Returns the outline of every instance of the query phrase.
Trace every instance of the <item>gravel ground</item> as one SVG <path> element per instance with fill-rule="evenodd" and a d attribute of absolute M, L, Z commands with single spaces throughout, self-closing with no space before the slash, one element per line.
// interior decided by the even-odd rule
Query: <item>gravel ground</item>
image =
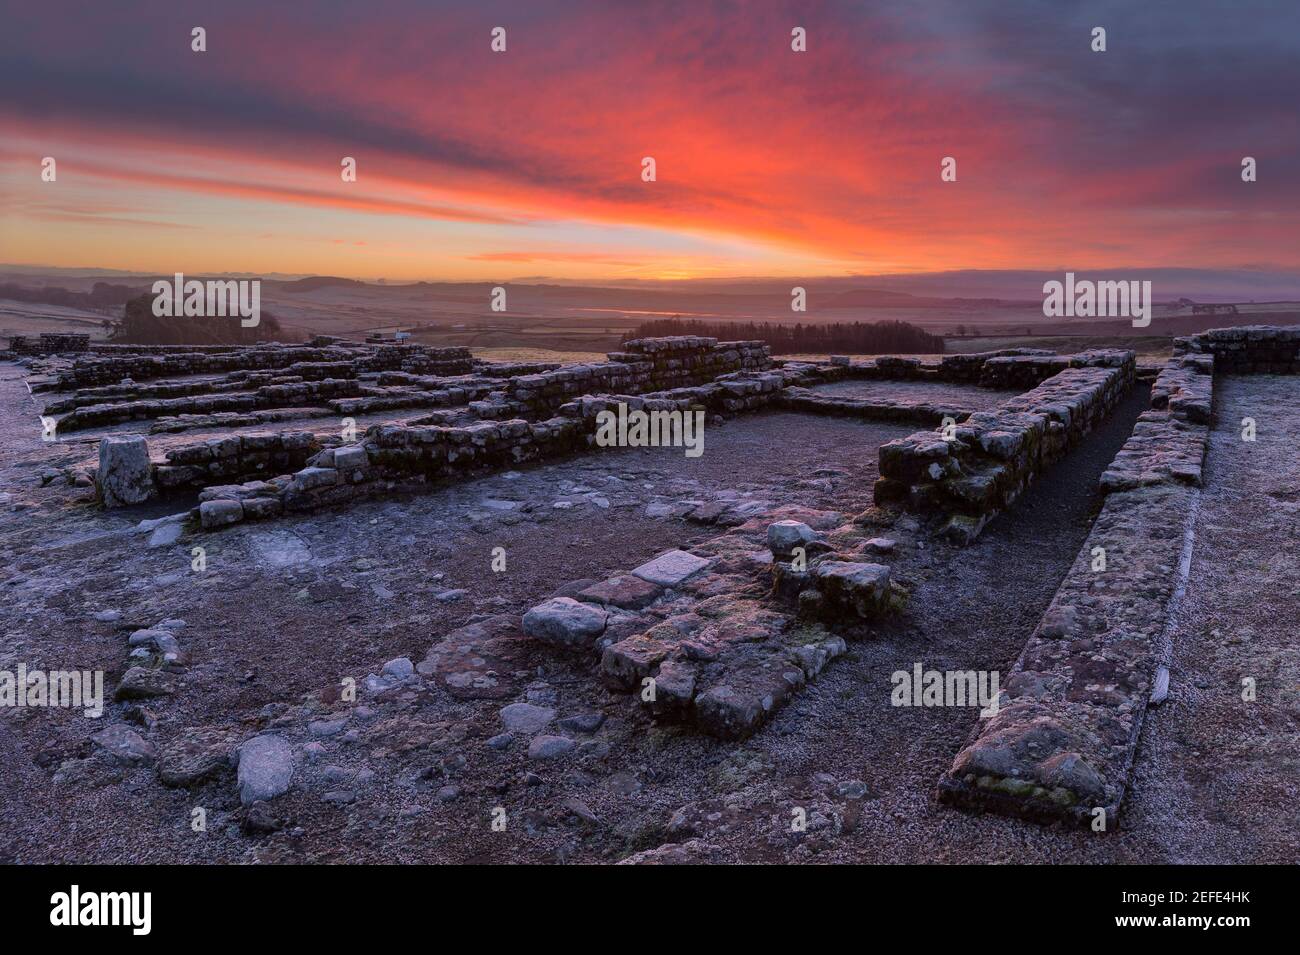
<path fill-rule="evenodd" d="M 932 544 L 904 522 L 891 564 L 914 591 L 906 611 L 833 665 L 753 739 L 739 745 L 701 737 L 685 727 L 651 725 L 625 696 L 603 690 L 586 662 L 529 644 L 527 699 L 552 705 L 560 716 L 596 712 L 605 718 L 576 757 L 541 763 L 485 742 L 501 730 L 500 701 L 421 697 L 392 719 L 371 719 L 357 741 L 326 739 L 326 758 L 341 774 L 374 773 L 353 801 L 297 785 L 274 803 L 291 824 L 267 837 L 238 831 L 239 799 L 228 776 L 190 789 L 165 789 L 149 769 L 102 770 L 89 756 L 96 723 L 60 710 L 0 712 L 0 861 L 266 862 L 613 861 L 640 850 L 691 839 L 707 859 L 760 861 L 953 862 L 1010 861 L 1110 862 L 1247 858 L 1265 838 L 1238 842 L 1244 821 L 1218 793 L 1187 784 L 1185 759 L 1167 760 L 1162 724 L 1184 706 L 1178 669 L 1174 697 L 1149 725 L 1131 811 L 1118 832 L 1099 836 L 937 808 L 931 792 L 976 719 L 973 710 L 892 708 L 889 673 L 910 667 L 1008 669 L 1081 545 L 1096 507 L 1096 482 L 1146 401 L 1141 392 L 964 551 Z M 438 636 L 480 614 L 519 613 L 566 583 L 627 569 L 663 549 L 702 540 L 720 530 L 647 513 L 647 507 L 689 500 L 765 500 L 851 514 L 869 502 L 878 445 L 912 428 L 782 413 L 743 416 L 707 431 L 704 457 L 688 460 L 675 450 L 621 451 L 523 469 L 405 499 L 236 528 L 154 549 L 132 527 L 166 506 L 103 514 L 78 501 L 84 490 L 37 486 L 34 472 L 62 451 L 42 444 L 30 400 L 15 368 L 0 365 L 0 407 L 33 425 L 0 431 L 0 566 L 6 567 L 2 666 L 104 668 L 110 687 L 123 672 L 130 625 L 182 617 L 181 642 L 192 662 L 180 695 L 143 708 L 156 724 L 145 735 L 158 745 L 220 729 L 245 739 L 302 694 L 328 690 L 342 673 L 360 677 L 400 654 L 419 660 Z M 1286 794 L 1251 775 L 1261 812 Z M 205 544 L 209 570 L 191 574 L 189 546 Z M 492 574 L 487 565 L 494 546 L 507 548 L 508 573 Z M 190 830 L 191 811 L 201 805 L 210 815 L 206 834 Z M 488 822 L 497 806 L 509 812 L 508 830 L 493 833 Z M 808 811 L 809 832 L 789 831 L 794 808 Z M 1206 718 L 1191 700 L 1183 735 Z M 93 620 L 105 608 L 124 614 L 114 623 Z"/>

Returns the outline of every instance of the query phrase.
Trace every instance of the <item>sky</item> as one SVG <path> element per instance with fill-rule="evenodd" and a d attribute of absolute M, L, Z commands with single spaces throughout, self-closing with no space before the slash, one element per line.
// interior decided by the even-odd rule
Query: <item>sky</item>
<path fill-rule="evenodd" d="M 606 282 L 742 276 L 823 276 L 967 269 L 1086 269 L 1160 267 L 1294 269 L 1300 266 L 1300 2 L 943 0 L 877 3 L 685 2 L 243 2 L 0 2 L 0 263 L 152 272 L 325 274 L 387 280 L 501 280 L 543 277 Z M 1258 181 L 1242 182 L 1241 160 L 1255 158 Z M 956 159 L 956 182 L 940 179 L 943 158 Z M 191 50 L 193 27 L 206 30 L 206 52 Z M 356 159 L 356 182 L 341 178 L 343 157 Z M 793 28 L 806 30 L 806 52 L 791 50 Z M 493 28 L 505 28 L 506 51 L 491 50 Z M 1096 26 L 1106 29 L 1106 52 L 1091 50 Z M 643 157 L 654 157 L 656 181 L 642 181 Z M 55 158 L 56 180 L 42 181 L 43 158 Z"/>

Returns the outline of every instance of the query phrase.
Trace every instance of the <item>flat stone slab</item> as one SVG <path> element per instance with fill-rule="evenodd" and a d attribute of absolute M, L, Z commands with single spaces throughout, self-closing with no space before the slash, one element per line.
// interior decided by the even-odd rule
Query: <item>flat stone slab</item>
<path fill-rule="evenodd" d="M 664 587 L 630 574 L 614 577 L 586 588 L 577 594 L 577 598 L 584 601 L 625 609 L 640 609 L 648 605 L 662 595 Z"/>
<path fill-rule="evenodd" d="M 92 741 L 116 759 L 122 762 L 133 764 L 152 762 L 156 755 L 155 747 L 130 728 L 116 723 L 93 735 Z"/>
<path fill-rule="evenodd" d="M 661 555 L 633 570 L 632 574 L 644 580 L 667 587 L 677 587 L 709 566 L 710 561 L 681 550 L 672 550 Z"/>

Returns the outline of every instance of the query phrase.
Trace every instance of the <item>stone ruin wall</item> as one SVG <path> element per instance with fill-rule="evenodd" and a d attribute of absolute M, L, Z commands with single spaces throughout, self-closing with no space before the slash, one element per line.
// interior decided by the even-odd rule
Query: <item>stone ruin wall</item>
<path fill-rule="evenodd" d="M 1208 441 L 1215 371 L 1228 368 L 1268 371 L 1294 363 L 1300 338 L 1288 330 L 1265 330 L 1252 339 L 1209 333 L 1186 341 L 1155 377 L 1150 407 L 1100 480 L 1105 503 L 1079 555 L 1003 686 L 999 712 L 979 725 L 938 785 L 940 801 L 1041 820 L 1092 821 L 1100 811 L 1112 825 L 1123 797 L 1147 706 L 1159 695 L 1168 651 L 1167 623 L 1190 555 L 1190 534 Z M 889 568 L 857 555 L 888 552 L 889 541 L 860 540 L 837 527 L 833 538 L 787 519 L 767 528 L 773 588 L 771 602 L 691 585 L 752 566 L 752 527 L 741 527 L 687 551 L 674 551 L 568 598 L 554 598 L 524 614 L 524 632 L 563 649 L 593 654 L 603 681 L 636 695 L 647 677 L 655 681 L 660 694 L 646 704 L 656 719 L 684 721 L 725 740 L 746 738 L 848 646 L 822 624 L 872 620 L 892 604 Z M 726 413 L 785 405 L 807 385 L 855 376 L 924 374 L 930 370 L 908 358 L 850 366 L 785 362 L 775 369 L 728 371 L 703 383 L 646 393 L 584 394 L 560 404 L 556 415 L 540 420 L 478 421 L 464 426 L 377 424 L 359 444 L 329 447 L 309 432 L 234 436 L 170 451 L 165 469 L 202 468 L 198 481 L 306 462 L 299 471 L 266 480 L 206 488 L 199 509 L 204 529 L 282 513 L 592 448 L 596 415 L 624 403 L 633 408 Z M 946 484 L 977 476 L 997 493 L 992 502 L 1005 508 L 1034 476 L 1073 447 L 1107 415 L 1134 381 L 1133 353 L 1102 351 L 1045 362 L 1041 356 L 984 356 L 963 362 L 966 379 L 1009 381 L 1048 375 L 1035 387 L 960 425 L 946 457 L 930 447 L 938 435 L 928 431 L 882 447 L 882 482 L 910 474 L 925 500 L 945 500 Z M 512 392 L 520 405 L 566 397 L 574 381 L 550 370 Z M 657 623 L 646 630 L 639 609 L 666 601 L 696 622 L 689 631 Z M 433 678 L 467 636 L 457 631 L 435 646 L 419 671 Z M 651 381 L 680 381 L 693 367 L 680 361 L 690 350 L 670 347 L 658 353 L 678 362 L 651 369 Z M 579 382 L 646 382 L 600 369 L 577 372 Z M 911 455 L 913 447 L 928 467 L 896 470 L 885 461 Z M 791 542 L 807 547 L 812 559 L 804 570 L 790 564 Z M 1105 548 L 1106 569 L 1099 573 L 1094 564 L 1096 548 Z M 952 474 L 928 468 L 942 460 L 957 463 Z"/>
<path fill-rule="evenodd" d="M 921 432 L 884 444 L 880 450 L 880 476 L 874 488 L 874 499 L 880 505 L 900 505 L 919 514 L 941 518 L 945 535 L 959 544 L 973 540 L 993 516 L 1010 506 L 1039 474 L 1061 458 L 1109 415 L 1135 382 L 1136 365 L 1134 352 L 1102 349 L 1062 359 L 1067 366 L 1031 390 L 1004 401 L 994 411 L 978 412 L 952 427 L 948 436 L 938 431 Z M 1015 379 L 1058 366 L 1041 359 L 993 358 L 984 365 L 995 364 L 999 380 Z"/>
<path fill-rule="evenodd" d="M 683 337 L 632 341 L 606 363 L 553 367 L 532 362 L 522 366 L 530 373 L 502 379 L 483 375 L 433 376 L 387 369 L 396 364 L 412 369 L 411 346 L 379 346 L 348 362 L 306 360 L 337 357 L 317 349 L 255 348 L 200 357 L 200 365 L 214 359 L 226 367 L 245 355 L 253 367 L 233 369 L 217 382 L 118 383 L 84 389 L 47 404 L 46 411 L 68 411 L 58 425 L 62 431 L 154 418 L 157 430 L 173 430 L 192 418 L 196 427 L 257 423 L 289 408 L 314 416 L 345 416 L 386 410 L 461 407 L 472 423 L 444 424 L 438 413 L 400 425 L 372 426 L 364 441 L 365 468 L 336 474 L 331 462 L 342 441 L 299 431 L 233 435 L 168 449 L 165 462 L 150 463 L 155 488 L 164 494 L 215 486 L 210 501 L 276 497 L 279 503 L 251 503 L 246 511 L 262 516 L 339 501 L 406 484 L 442 480 L 587 448 L 593 444 L 597 406 L 573 402 L 607 388 L 635 407 L 649 389 L 660 406 L 681 409 L 693 403 L 721 412 L 739 410 L 770 401 L 786 381 L 781 372 L 771 377 L 769 349 L 760 342 L 719 343 L 712 339 Z M 227 524 L 237 508 L 213 504 L 204 526 L 216 526 L 218 512 Z M 321 377 L 334 374 L 371 374 L 381 385 L 372 388 L 354 377 Z M 117 371 L 135 368 L 136 356 L 110 359 Z M 449 349 L 432 355 L 441 362 L 451 352 L 470 361 L 467 349 Z M 89 367 L 92 380 L 104 377 L 102 360 Z M 253 483 L 256 493 L 232 489 L 234 482 Z M 167 356 L 165 361 L 193 362 L 193 354 Z M 497 368 L 475 360 L 475 370 Z M 127 452 L 118 446 L 114 459 Z"/>
<path fill-rule="evenodd" d="M 1175 339 L 1175 354 L 1189 356 L 1204 355 L 1213 357 L 1216 371 L 1222 374 L 1270 373 L 1275 374 L 1300 374 L 1300 327 L 1244 326 L 1240 327 L 1210 330 L 1194 336 Z"/>
<path fill-rule="evenodd" d="M 1131 435 L 1099 480 L 1105 502 L 1076 560 L 1006 680 L 998 714 L 977 726 L 938 785 L 938 799 L 951 805 L 1045 821 L 1063 820 L 1092 827 L 1102 815 L 1107 829 L 1113 828 L 1125 794 L 1148 708 L 1161 703 L 1169 690 L 1170 624 L 1191 564 L 1195 523 L 1212 423 L 1214 374 L 1300 374 L 1300 327 L 1250 327 L 1213 330 L 1176 341 L 1175 353 L 1159 373 L 1152 390 L 1151 409 L 1141 414 Z"/>

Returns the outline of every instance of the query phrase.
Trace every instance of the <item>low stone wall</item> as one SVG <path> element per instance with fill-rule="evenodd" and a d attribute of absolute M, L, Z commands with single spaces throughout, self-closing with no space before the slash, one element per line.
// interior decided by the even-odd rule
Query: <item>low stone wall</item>
<path fill-rule="evenodd" d="M 1208 355 L 1214 357 L 1216 370 L 1223 374 L 1246 374 L 1253 373 L 1300 374 L 1300 326 L 1243 326 L 1239 327 L 1209 330 L 1194 336 L 1175 339 L 1174 355 Z"/>
<path fill-rule="evenodd" d="M 704 384 L 726 374 L 761 371 L 771 367 L 770 350 L 761 342 L 718 342 L 714 339 L 689 336 L 636 340 L 625 343 L 621 352 L 609 353 L 610 362 L 562 367 L 551 371 L 508 379 L 502 390 L 505 400 L 533 412 L 552 410 L 576 397 L 593 394 L 641 394 Z"/>
<path fill-rule="evenodd" d="M 1153 409 L 1141 415 L 1133 433 L 1099 481 L 1106 501 L 1080 553 L 1010 674 L 998 714 L 976 730 L 939 784 L 939 799 L 952 804 L 1043 820 L 1062 818 L 1090 826 L 1104 812 L 1107 828 L 1113 827 L 1126 787 L 1144 717 L 1160 667 L 1168 658 L 1168 621 L 1190 564 L 1193 523 L 1208 443 L 1215 359 L 1205 354 L 1172 357 L 1158 376 L 1152 392 Z"/>
<path fill-rule="evenodd" d="M 1103 813 L 1107 830 L 1114 827 L 1162 652 L 1162 638 L 1182 566 L 1189 556 L 1184 535 L 1198 492 L 1187 486 L 1161 485 L 1109 494 L 1083 548 L 1010 674 L 1005 680 L 997 714 L 981 724 L 937 787 L 941 802 L 1045 821 L 1063 819 L 1090 826 Z M 1096 548 L 1104 548 L 1105 571 L 1094 570 Z"/>
<path fill-rule="evenodd" d="M 785 390 L 781 398 L 781 406 L 791 411 L 834 416 L 853 417 L 865 420 L 937 425 L 947 416 L 959 421 L 965 420 L 971 413 L 969 409 L 917 400 L 896 399 L 891 401 L 861 397 L 821 394 L 802 387 L 790 387 Z"/>
<path fill-rule="evenodd" d="M 187 414 L 210 414 L 220 412 L 249 412 L 280 407 L 297 407 L 314 404 L 332 398 L 358 396 L 363 388 L 356 379 L 341 380 L 327 379 L 323 381 L 263 386 L 252 392 L 231 394 L 204 394 L 195 396 L 101 404 L 78 408 L 58 421 L 58 433 L 126 422 Z"/>
<path fill-rule="evenodd" d="M 1071 368 L 1106 366 L 1113 363 L 1117 354 L 1126 353 L 1118 350 L 1100 349 L 1071 355 L 1037 354 L 990 357 L 981 367 L 979 383 L 982 387 L 1010 390 L 1028 390 Z"/>
<path fill-rule="evenodd" d="M 513 467 L 525 462 L 599 449 L 595 442 L 598 413 L 626 404 L 629 410 L 669 411 L 699 408 L 712 413 L 731 413 L 758 408 L 775 401 L 785 383 L 799 372 L 776 371 L 753 375 L 738 375 L 705 385 L 650 394 L 585 396 L 564 405 L 559 415 L 535 423 L 523 419 L 485 420 L 462 426 L 420 425 L 379 425 L 371 427 L 360 444 L 320 451 L 302 471 L 244 485 L 211 486 L 201 497 L 200 520 L 204 529 L 215 529 L 251 517 L 260 517 L 342 503 L 398 489 L 413 490 L 431 483 L 461 479 L 476 474 Z M 224 501 L 243 503 L 238 508 Z"/>
<path fill-rule="evenodd" d="M 1208 447 L 1212 404 L 1214 359 L 1207 355 L 1173 357 L 1158 375 L 1152 390 L 1152 410 L 1143 413 L 1136 422 L 1133 433 L 1102 476 L 1100 482 L 1103 492 L 1174 483 L 1202 486 L 1202 471 Z"/>
<path fill-rule="evenodd" d="M 87 351 L 91 345 L 89 335 L 84 333 L 42 333 L 34 338 L 30 336 L 12 336 L 9 340 L 8 350 L 15 356 L 44 355 L 63 353 L 78 353 Z"/>
<path fill-rule="evenodd" d="M 997 388 L 1015 388 L 1021 390 L 1033 386 L 1069 366 L 1069 358 L 1058 357 L 1052 350 L 1028 348 L 1012 348 L 992 351 L 919 358 L 883 355 L 861 361 L 853 361 L 843 356 L 833 356 L 829 366 L 819 365 L 826 373 L 826 380 L 891 380 L 895 381 L 924 380 L 963 384 L 986 385 L 985 366 L 993 359 L 1022 358 L 1027 360 L 1019 364 L 1002 364 L 987 375 L 987 386 Z M 1007 384 L 999 383 L 1002 378 L 1009 380 Z"/>
<path fill-rule="evenodd" d="M 880 450 L 880 475 L 873 493 L 878 504 L 902 504 L 910 510 L 947 519 L 942 532 L 959 544 L 973 540 L 992 517 L 1009 506 L 1042 471 L 1062 457 L 1111 412 L 1134 382 L 1135 360 L 1133 352 L 1109 351 L 1076 356 L 1071 361 L 1089 362 L 1068 367 L 1030 391 L 1003 402 L 995 411 L 977 412 L 955 427 L 947 439 L 938 431 L 922 432 L 884 444 Z"/>
<path fill-rule="evenodd" d="M 322 449 L 322 441 L 313 432 L 293 431 L 289 432 L 270 432 L 235 435 L 170 449 L 165 452 L 166 464 L 156 464 L 153 468 L 154 484 L 164 494 L 280 474 L 306 466 L 308 460 Z"/>
<path fill-rule="evenodd" d="M 474 365 L 469 349 L 461 346 L 439 347 L 408 344 L 388 346 L 346 346 L 342 345 L 308 346 L 267 344 L 233 350 L 209 351 L 195 349 L 180 353 L 131 351 L 125 354 L 96 353 L 77 359 L 71 368 L 60 372 L 54 385 L 57 391 L 119 383 L 123 378 L 138 381 L 167 377 L 288 368 L 299 363 L 355 362 L 356 373 L 392 370 L 423 374 L 458 375 L 472 373 Z"/>

